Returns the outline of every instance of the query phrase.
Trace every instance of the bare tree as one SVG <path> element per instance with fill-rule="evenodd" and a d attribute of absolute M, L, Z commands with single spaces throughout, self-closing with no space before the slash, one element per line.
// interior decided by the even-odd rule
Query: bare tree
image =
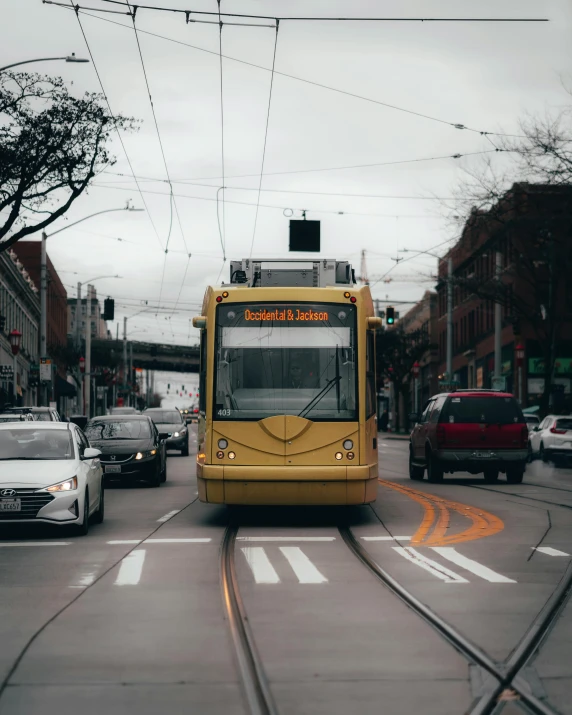
<path fill-rule="evenodd" d="M 0 251 L 3 251 L 23 237 L 45 228 L 67 211 L 75 200 L 86 190 L 94 176 L 105 167 L 113 164 L 115 160 L 108 150 L 111 132 L 115 129 L 131 130 L 135 128 L 135 120 L 121 116 L 111 116 L 100 94 L 87 93 L 79 99 L 71 95 L 62 79 L 29 73 L 2 72 L 0 76 Z"/>
<path fill-rule="evenodd" d="M 490 271 L 474 270 L 467 275 L 456 275 L 455 283 L 462 296 L 475 295 L 485 300 L 499 302 L 507 308 L 516 333 L 520 333 L 519 324 L 526 322 L 532 329 L 544 359 L 544 392 L 540 402 L 543 413 L 548 407 L 556 360 L 562 339 L 564 322 L 569 321 L 572 308 L 571 291 L 568 285 L 572 264 L 572 135 L 565 126 L 570 114 L 567 109 L 556 118 L 528 118 L 521 123 L 522 136 L 505 138 L 494 146 L 508 157 L 508 164 L 503 171 L 496 170 L 494 161 L 488 161 L 478 170 L 469 172 L 457 192 L 455 214 L 465 218 L 464 241 L 477 243 L 483 233 L 492 238 L 487 248 L 502 251 L 506 259 L 500 280 Z"/>

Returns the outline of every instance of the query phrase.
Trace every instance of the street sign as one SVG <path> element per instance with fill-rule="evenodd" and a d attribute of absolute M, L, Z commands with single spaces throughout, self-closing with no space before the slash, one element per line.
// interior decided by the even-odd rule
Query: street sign
<path fill-rule="evenodd" d="M 51 359 L 47 358 L 40 358 L 40 381 L 48 382 L 52 380 L 52 363 Z"/>
<path fill-rule="evenodd" d="M 461 382 L 457 381 L 442 381 L 438 383 L 438 385 L 439 389 L 443 391 L 453 391 L 459 388 Z"/>
<path fill-rule="evenodd" d="M 496 377 L 492 376 L 491 379 L 491 386 L 493 390 L 506 391 L 506 377 L 502 376 Z"/>

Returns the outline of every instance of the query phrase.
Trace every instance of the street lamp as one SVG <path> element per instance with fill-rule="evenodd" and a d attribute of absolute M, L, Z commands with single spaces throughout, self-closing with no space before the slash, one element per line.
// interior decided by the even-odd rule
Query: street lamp
<path fill-rule="evenodd" d="M 84 221 L 101 214 L 120 211 L 130 211 L 137 212 L 144 211 L 144 209 L 138 209 L 131 206 L 128 200 L 124 208 L 108 209 L 91 214 L 61 228 L 48 235 L 44 230 L 42 234 L 41 258 L 40 281 L 40 300 L 41 308 L 40 331 L 40 357 L 46 357 L 47 349 L 47 247 L 46 242 L 49 237 L 52 237 Z M 78 288 L 77 307 L 80 308 L 80 297 L 81 283 L 78 283 Z M 77 339 L 79 343 L 79 331 L 76 324 L 77 335 Z"/>
<path fill-rule="evenodd" d="M 49 61 L 64 61 L 68 63 L 87 63 L 91 60 L 82 58 L 77 58 L 73 52 L 71 55 L 60 57 L 41 58 L 30 60 L 17 62 L 0 68 L 0 72 L 4 71 L 11 68 L 22 65 L 31 63 Z"/>
<path fill-rule="evenodd" d="M 10 344 L 13 355 L 13 389 L 14 403 L 17 404 L 17 357 L 20 350 L 21 341 L 22 335 L 17 329 L 13 329 L 9 335 Z"/>
<path fill-rule="evenodd" d="M 453 362 L 453 261 L 452 254 L 449 252 L 447 259 L 447 331 L 446 354 L 446 366 L 447 380 L 451 383 L 453 376 L 452 364 Z M 430 251 L 414 251 L 420 255 L 429 255 L 441 261 L 445 260 L 443 257 Z M 405 248 L 400 252 L 413 252 Z"/>

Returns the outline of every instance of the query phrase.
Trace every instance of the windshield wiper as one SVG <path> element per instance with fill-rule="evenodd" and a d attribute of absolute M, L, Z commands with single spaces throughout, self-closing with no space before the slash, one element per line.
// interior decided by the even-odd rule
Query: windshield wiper
<path fill-rule="evenodd" d="M 339 383 L 341 376 L 336 376 L 329 381 L 326 385 L 303 409 L 297 416 L 301 416 L 315 407 L 333 386 L 335 384 Z"/>

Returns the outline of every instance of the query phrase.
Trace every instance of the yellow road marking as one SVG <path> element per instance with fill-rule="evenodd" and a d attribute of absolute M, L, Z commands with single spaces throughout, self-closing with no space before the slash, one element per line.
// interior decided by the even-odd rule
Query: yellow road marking
<path fill-rule="evenodd" d="M 454 501 L 442 498 L 438 496 L 379 479 L 380 484 L 407 496 L 424 507 L 424 516 L 421 524 L 411 540 L 411 545 L 438 546 L 444 546 L 461 543 L 494 535 L 504 529 L 504 522 L 493 514 L 479 508 L 473 507 Z M 459 533 L 453 534 L 447 534 L 450 524 L 451 515 L 453 511 L 471 520 L 471 525 Z M 435 518 L 438 511 L 438 517 L 435 524 Z"/>

